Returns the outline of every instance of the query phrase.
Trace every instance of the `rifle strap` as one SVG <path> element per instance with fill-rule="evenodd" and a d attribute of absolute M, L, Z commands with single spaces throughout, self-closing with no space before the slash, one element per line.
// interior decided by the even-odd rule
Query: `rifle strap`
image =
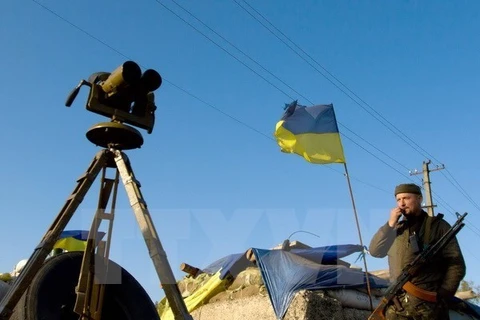
<path fill-rule="evenodd" d="M 431 226 L 433 218 L 428 216 L 425 218 L 425 228 L 423 238 L 423 248 L 426 248 L 430 243 L 430 238 Z"/>
<path fill-rule="evenodd" d="M 412 282 L 409 281 L 404 284 L 402 288 L 408 293 L 413 296 L 425 301 L 432 302 L 437 302 L 437 296 L 436 292 L 433 292 L 422 289 L 414 285 Z"/>
<path fill-rule="evenodd" d="M 424 224 L 423 246 L 425 248 L 429 246 L 431 238 L 430 239 L 431 227 L 434 219 L 443 219 L 443 215 L 444 216 L 442 213 L 438 213 L 437 216 L 432 217 L 428 216 L 427 215 L 426 220 Z"/>

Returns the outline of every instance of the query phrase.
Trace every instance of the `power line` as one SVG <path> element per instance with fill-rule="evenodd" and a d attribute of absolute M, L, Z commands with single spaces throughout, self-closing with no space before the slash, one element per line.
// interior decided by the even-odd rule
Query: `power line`
<path fill-rule="evenodd" d="M 456 209 L 451 206 L 442 198 L 438 195 L 436 193 L 432 192 L 435 196 L 437 203 L 439 199 L 440 200 L 446 204 L 449 207 L 450 211 L 448 211 L 452 214 L 453 214 L 458 211 Z M 480 232 L 480 228 L 479 228 L 473 223 L 471 223 L 470 222 L 469 219 L 465 218 L 465 221 L 470 223 L 471 225 L 474 229 L 476 229 L 479 233 L 477 233 L 480 237 Z"/>
<path fill-rule="evenodd" d="M 406 135 L 397 127 L 378 112 L 323 66 L 275 26 L 270 21 L 254 8 L 245 1 L 241 0 L 246 4 L 266 21 L 270 25 L 298 49 L 313 61 L 324 71 L 340 84 L 350 93 L 373 111 L 378 116 L 389 125 L 389 129 L 392 127 L 432 158 L 436 158 L 427 152 Z M 231 46 L 256 65 L 279 81 L 291 90 L 310 103 L 314 104 L 313 102 L 270 71 L 231 42 L 200 19 L 190 11 L 174 0 L 170 0 L 176 5 L 206 28 Z M 174 11 L 158 0 L 154 0 L 160 5 L 192 28 L 214 44 L 264 80 L 275 88 L 289 97 L 287 94 L 235 56 L 204 33 L 187 21 Z M 408 171 L 408 168 L 386 153 L 384 152 L 340 122 L 337 122 L 344 128 L 385 156 Z M 237 0 L 232 0 L 248 13 L 281 41 L 289 47 L 293 51 L 298 54 L 295 50 L 274 33 L 266 26 L 241 5 Z M 362 147 L 346 135 L 344 136 L 359 146 L 368 153 L 394 170 L 404 176 L 406 176 L 366 149 Z M 361 107 L 373 116 L 378 121 L 385 125 L 381 120 L 367 110 L 348 94 L 343 92 Z M 326 75 L 320 72 L 327 80 L 331 80 Z M 338 89 L 343 90 L 331 81 Z M 303 59 L 302 55 L 298 55 Z"/>
<path fill-rule="evenodd" d="M 451 178 L 451 179 L 444 174 L 443 174 L 446 179 L 468 200 L 480 211 L 480 207 L 467 192 L 453 176 L 450 172 L 451 171 L 446 170 L 449 175 Z"/>
<path fill-rule="evenodd" d="M 236 46 L 230 41 L 220 34 L 197 17 L 187 9 L 180 5 L 174 0 L 170 0 L 173 2 L 184 11 L 188 13 L 192 17 L 199 22 L 205 27 L 230 45 L 250 60 L 274 77 L 280 81 L 293 91 L 299 94 L 296 90 L 287 84 L 277 76 L 264 67 L 254 59 Z M 160 5 L 192 28 L 197 32 L 220 48 L 225 52 L 247 67 L 252 71 L 254 70 L 244 63 L 242 62 L 226 49 L 221 46 L 208 36 L 183 18 L 158 0 L 154 0 Z M 402 166 L 408 170 L 408 168 L 400 163 L 395 159 L 381 150 L 365 139 L 338 121 L 341 126 L 372 147 L 376 150 L 401 166 Z M 348 139 L 375 158 L 389 167 L 401 175 L 408 178 L 407 176 L 371 152 L 343 133 L 341 134 Z M 314 103 L 309 99 L 300 94 L 305 99 L 312 104 Z M 256 72 L 253 72 L 257 75 L 260 75 Z M 263 76 L 262 79 L 266 80 Z M 275 85 L 274 87 L 278 89 Z"/>
<path fill-rule="evenodd" d="M 219 112 L 240 124 L 269 139 L 273 140 L 271 137 L 232 116 L 224 112 L 220 109 L 209 103 L 201 99 L 197 96 L 164 78 L 164 81 L 167 82 L 179 90 Z M 115 48 L 64 18 L 46 6 L 34 0 L 31 0 L 43 8 L 70 25 L 123 57 L 129 60 L 130 58 Z M 266 81 L 271 84 L 270 82 L 230 53 L 196 28 L 173 11 L 158 1 L 158 0 L 155 1 L 175 15 L 208 39 L 209 40 L 247 67 L 256 74 Z M 342 134 L 345 137 L 374 157 L 401 175 L 408 178 L 408 177 L 386 162 L 378 157 L 346 135 Z M 406 167 L 354 132 L 344 125 L 341 125 L 346 129 L 365 142 L 397 163 L 406 168 Z M 352 178 L 355 180 L 369 186 L 385 192 L 388 192 L 383 189 L 364 182 L 357 178 Z M 245 53 L 228 41 L 229 44 L 233 46 L 243 54 L 248 57 Z M 194 15 L 174 1 L 177 5 L 193 16 Z M 276 88 L 288 96 L 284 91 L 272 84 Z M 227 41 L 225 38 L 214 31 L 218 36 Z M 258 65 L 261 65 L 259 63 L 249 57 L 253 61 Z M 327 167 L 339 173 L 342 173 L 330 167 Z M 199 21 L 206 26 L 202 21 L 195 17 Z M 207 26 L 209 30 L 214 30 Z M 293 89 L 292 88 L 297 94 L 298 92 Z M 269 73 L 273 75 L 270 71 Z"/>
<path fill-rule="evenodd" d="M 441 197 L 436 193 L 432 191 L 429 187 L 430 181 L 428 174 L 431 171 L 439 171 L 443 174 L 442 170 L 446 168 L 443 166 L 437 166 L 437 169 L 429 170 L 428 166 L 429 162 L 424 162 L 424 167 L 422 171 L 424 178 L 423 180 L 419 178 L 420 182 L 421 180 L 422 189 L 425 190 L 427 201 L 427 208 L 431 210 L 431 214 L 429 210 L 429 215 L 433 215 L 433 208 L 434 206 L 432 200 L 433 197 L 436 202 L 441 204 L 443 201 L 443 207 L 451 214 L 455 216 L 457 211 L 450 205 Z M 470 230 L 480 236 L 480 229 L 476 227 L 472 222 L 471 226 L 479 232 L 474 231 L 470 226 L 468 226 Z M 410 174 L 415 176 L 419 173 L 415 169 L 415 172 Z M 467 219 L 464 220 L 470 224 L 470 221 Z M 431 197 L 429 201 L 429 198 L 428 200 L 429 192 Z M 435 197 L 431 196 L 435 194 Z"/>
<path fill-rule="evenodd" d="M 407 167 L 394 158 L 383 151 L 371 143 L 367 140 L 362 137 L 341 123 L 337 121 L 339 125 L 340 125 L 345 129 L 356 136 L 358 138 L 369 145 L 382 154 L 387 157 L 394 162 L 408 171 L 408 167 Z"/>
<path fill-rule="evenodd" d="M 179 4 L 174 0 L 170 0 L 173 2 L 179 7 L 200 23 L 209 30 L 240 52 L 246 57 L 264 70 L 287 86 L 289 88 L 298 94 L 299 94 L 296 90 L 287 84 L 277 76 L 264 67 L 254 59 L 240 49 L 231 42 L 201 20 L 188 10 Z M 233 57 L 235 56 L 215 42 L 207 35 L 194 26 L 190 23 L 184 19 L 171 9 L 166 6 L 158 0 L 154 0 L 164 8 L 173 14 L 178 18 L 210 41 L 214 43 L 219 47 L 225 52 Z M 396 163 L 408 170 L 408 168 L 386 153 L 347 127 L 340 122 L 337 123 L 376 150 L 384 155 Z M 395 168 L 381 159 L 346 135 L 341 134 L 350 140 L 372 156 L 388 166 L 400 174 L 406 177 L 405 175 Z M 309 99 L 300 94 L 304 99 L 305 99 L 312 104 L 314 103 Z M 237 61 L 241 62 L 240 60 L 236 58 Z M 259 75 L 256 71 L 255 75 Z M 241 63 L 245 66 L 247 64 Z M 253 71 L 250 67 L 249 69 Z M 266 79 L 262 77 L 264 80 Z"/>
<path fill-rule="evenodd" d="M 413 182 L 413 180 L 405 174 L 400 171 L 392 166 L 382 159 L 375 155 L 367 149 L 366 148 L 362 146 L 354 140 L 343 133 L 340 134 L 352 142 L 366 152 L 374 157 L 378 160 L 383 163 L 390 168 L 395 171 L 409 180 Z"/>
<path fill-rule="evenodd" d="M 71 26 L 80 31 L 89 37 L 93 39 L 99 43 L 110 49 L 121 56 L 129 60 L 133 60 L 131 58 L 121 52 L 110 45 L 81 28 L 75 24 L 64 18 L 49 8 L 35 0 L 31 0 L 35 3 L 58 18 L 67 23 Z M 205 101 L 188 91 L 173 83 L 163 78 L 164 81 L 169 83 L 174 87 L 195 99 L 210 107 L 226 116 L 240 124 L 254 131 L 271 140 L 275 140 L 274 139 L 258 130 L 252 127 L 230 115 L 220 109 Z M 363 184 L 388 193 L 388 191 L 365 182 L 357 178 L 351 177 L 353 179 Z M 371 154 L 376 158 L 386 164 L 385 162 L 370 152 L 350 138 L 348 138 L 356 144 L 367 152 Z M 331 170 L 335 171 L 343 175 L 343 173 L 328 166 L 324 166 Z M 468 226 L 476 235 L 480 236 L 480 234 L 474 231 Z M 395 169 L 394 170 L 403 175 L 402 173 Z M 389 167 L 393 168 L 388 164 Z"/>
<path fill-rule="evenodd" d="M 245 4 L 266 22 L 270 26 L 284 38 L 279 37 L 274 31 L 259 19 L 237 0 L 233 0 L 236 4 L 285 45 L 333 85 L 359 106 L 401 139 L 416 151 L 424 157 L 432 159 L 441 164 L 439 160 L 423 148 L 390 121 L 387 119 L 368 103 L 360 97 L 344 83 L 309 54 L 278 28 L 261 13 L 247 2 L 244 0 L 241 1 Z M 447 172 L 457 184 L 456 184 L 447 178 L 447 180 L 465 196 L 476 208 L 480 210 L 480 206 L 470 197 L 466 191 L 453 176 L 450 172 Z M 296 51 L 298 50 L 316 64 L 322 71 L 317 68 L 300 54 Z M 372 112 L 366 109 L 363 105 L 366 105 Z M 284 39 L 288 40 L 288 44 Z M 362 106 L 359 101 L 363 103 Z M 394 161 L 399 164 L 395 159 Z"/>
<path fill-rule="evenodd" d="M 292 96 L 287 93 L 272 82 L 259 73 L 244 62 L 227 50 L 212 39 L 189 22 L 172 10 L 166 6 L 158 0 L 155 0 L 157 3 L 177 17 L 207 39 L 209 41 L 219 48 L 227 54 L 236 60 L 255 74 L 276 89 L 292 100 L 296 100 Z"/>
<path fill-rule="evenodd" d="M 177 89 L 197 100 L 216 111 L 220 113 L 234 121 L 255 132 L 261 135 L 270 140 L 274 141 L 274 139 L 270 136 L 249 125 L 225 112 L 219 108 L 208 102 L 202 99 L 190 92 L 186 90 L 170 81 L 166 80 L 163 78 L 164 80 Z"/>
<path fill-rule="evenodd" d="M 432 191 L 432 193 L 436 202 L 442 204 L 442 205 L 446 210 L 447 208 L 447 212 L 456 217 L 456 214 L 454 214 L 458 211 L 456 210 L 450 205 L 441 197 L 439 195 Z M 467 228 L 468 228 L 474 233 L 480 237 L 480 228 L 478 228 L 475 224 L 470 222 L 469 219 L 465 218 L 465 221 L 468 222 Z"/>
<path fill-rule="evenodd" d="M 240 120 L 228 114 L 212 104 L 205 101 L 189 91 L 170 81 L 164 77 L 162 77 L 163 81 L 169 84 L 177 89 L 202 103 L 207 106 L 220 113 L 243 126 L 255 132 L 272 141 L 276 141 L 272 137 L 260 131 Z M 90 33 L 60 15 L 46 6 L 36 0 L 31 0 L 45 10 L 49 12 L 58 18 L 67 23 L 74 28 L 79 31 L 80 31 L 92 39 L 103 45 L 124 58 L 128 60 L 132 60 L 131 58 L 117 49 Z M 351 179 L 370 187 L 382 191 L 389 192 L 381 188 L 373 185 L 355 177 L 350 176 Z M 329 166 L 323 166 L 340 174 L 344 176 L 344 173 Z"/>
<path fill-rule="evenodd" d="M 164 78 L 164 81 L 197 100 L 228 117 L 232 120 L 269 139 L 273 140 L 271 137 L 232 116 L 211 104 L 203 100 L 197 96 Z M 176 16 L 225 52 L 234 58 L 248 68 L 257 75 L 272 85 L 278 90 L 288 96 L 285 92 L 274 85 L 225 49 L 215 42 L 209 37 L 169 8 L 157 0 L 155 1 L 163 7 Z M 51 9 L 36 1 L 32 0 L 43 8 L 70 25 L 125 58 L 130 60 L 130 58 L 107 43 L 98 38 L 59 15 Z M 173 2 L 200 22 L 210 30 L 220 37 L 247 57 L 275 77 L 284 83 L 282 80 L 262 66 L 255 60 L 251 58 L 225 38 L 208 26 L 202 21 L 196 17 L 189 11 L 172 0 Z M 356 141 L 344 134 L 341 134 L 346 138 L 351 141 L 363 150 L 401 175 L 408 178 L 407 176 L 356 142 Z M 408 168 L 390 156 L 344 125 L 340 123 L 339 124 L 360 139 L 398 164 L 405 168 Z M 357 178 L 353 177 L 351 178 L 361 183 L 382 191 L 389 192 L 385 190 L 365 182 Z M 328 168 L 341 174 L 341 172 L 327 166 Z M 290 88 L 295 92 L 298 93 L 296 90 L 287 85 Z M 312 103 L 309 99 L 304 97 L 308 101 Z"/>
<path fill-rule="evenodd" d="M 247 54 L 237 46 L 220 34 L 205 23 L 187 9 L 179 4 L 176 0 L 170 0 L 174 3 L 180 8 L 200 23 L 206 28 L 212 32 L 239 52 L 263 70 L 279 81 L 284 85 L 294 92 L 300 97 L 301 97 L 313 105 L 314 103 L 307 98 L 289 85 L 287 83 L 271 72 L 258 62 Z M 175 14 L 172 10 L 168 8 L 164 5 L 159 2 L 159 0 L 154 0 L 172 13 Z M 201 33 L 198 29 L 194 29 L 198 32 Z M 203 33 L 201 34 L 206 36 Z"/>
<path fill-rule="evenodd" d="M 465 219 L 465 222 L 468 222 L 468 224 L 466 224 L 466 227 L 477 236 L 479 236 L 480 238 L 480 231 L 478 231 L 478 227 L 477 229 L 474 224 L 469 221 L 470 220 Z M 452 215 L 456 218 L 457 218 L 456 214 L 451 212 L 448 212 Z"/>
<path fill-rule="evenodd" d="M 270 140 L 274 141 L 274 139 L 264 133 L 232 116 L 188 91 L 168 80 L 164 78 L 164 81 L 186 94 L 228 117 L 232 120 L 267 138 Z M 49 8 L 34 0 L 31 0 L 46 10 L 70 25 L 123 57 L 130 60 L 129 57 L 107 43 L 96 37 L 92 34 L 88 32 L 64 18 Z M 348 136 L 342 133 L 344 137 L 351 141 L 366 152 L 392 169 L 401 175 L 411 180 L 410 178 L 377 156 Z M 384 152 L 341 123 L 338 123 L 357 137 L 401 166 L 406 167 Z M 351 178 L 363 184 L 384 192 L 388 192 L 388 191 L 363 181 L 357 178 L 353 177 Z M 160 3 L 163 6 L 193 28 L 210 40 L 211 39 L 167 7 Z M 260 76 L 259 74 L 232 55 L 225 49 L 214 42 L 219 47 L 251 70 L 256 74 Z M 344 174 L 328 166 L 326 167 L 340 174 Z M 261 66 L 259 63 L 249 57 L 252 61 Z M 280 91 L 284 93 L 282 90 L 274 86 Z M 264 68 L 267 71 L 274 76 L 271 72 Z M 237 50 L 241 50 L 235 46 L 234 46 Z M 241 52 L 248 57 L 242 50 Z M 189 11 L 189 15 L 193 15 Z M 262 78 L 268 82 L 263 76 Z M 210 30 L 214 30 L 209 27 Z M 221 38 L 226 40 L 224 37 Z M 217 32 L 216 34 L 220 36 Z"/>
<path fill-rule="evenodd" d="M 236 0 L 232 0 L 241 8 L 279 40 L 283 43 L 298 56 L 308 64 L 328 81 L 348 97 L 356 104 L 369 114 L 416 151 L 424 157 L 426 155 L 440 163 L 437 159 L 416 143 L 413 139 L 409 138 L 406 134 L 377 111 L 369 104 L 362 99 L 346 85 L 335 76 L 309 54 L 305 51 L 272 23 L 263 15 L 257 10 L 244 0 L 241 1 L 244 3 L 293 45 L 295 49 L 280 37 L 241 4 Z M 304 54 L 323 70 L 323 72 L 318 69 L 303 56 L 296 51 L 296 49 L 300 50 Z M 352 97 L 352 95 L 359 100 L 371 110 L 369 110 Z M 335 81 L 329 78 L 332 77 Z M 424 152 L 419 152 L 419 149 Z M 325 74 L 326 72 L 330 77 Z"/>
<path fill-rule="evenodd" d="M 449 212 L 454 214 L 457 210 L 456 210 L 441 197 L 439 195 L 432 191 L 432 193 L 436 202 L 443 202 L 444 204 L 443 206 L 447 209 L 448 209 Z"/>

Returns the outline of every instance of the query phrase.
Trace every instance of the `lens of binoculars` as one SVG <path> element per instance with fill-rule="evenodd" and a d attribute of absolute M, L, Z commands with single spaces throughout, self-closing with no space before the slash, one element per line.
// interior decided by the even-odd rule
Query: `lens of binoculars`
<path fill-rule="evenodd" d="M 127 85 L 131 85 L 137 83 L 140 79 L 142 77 L 142 73 L 140 67 L 134 61 L 128 61 L 124 63 L 111 73 L 109 77 L 105 80 L 101 86 L 104 92 L 108 94 L 114 92 L 123 87 Z"/>
<path fill-rule="evenodd" d="M 159 73 L 156 71 L 152 69 L 147 69 L 143 74 L 140 79 L 140 82 L 144 89 L 148 92 L 152 92 L 156 90 L 160 87 L 162 83 L 162 79 Z"/>

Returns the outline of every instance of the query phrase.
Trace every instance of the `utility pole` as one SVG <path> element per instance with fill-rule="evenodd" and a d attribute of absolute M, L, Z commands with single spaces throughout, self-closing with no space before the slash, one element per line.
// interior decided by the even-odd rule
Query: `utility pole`
<path fill-rule="evenodd" d="M 436 207 L 437 206 L 433 204 L 432 192 L 431 191 L 430 172 L 445 169 L 445 167 L 443 164 L 440 166 L 437 165 L 436 168 L 432 169 L 429 168 L 430 160 L 428 160 L 423 162 L 422 171 L 415 170 L 409 172 L 411 176 L 412 175 L 423 174 L 423 186 L 425 190 L 425 199 L 426 203 L 424 207 L 425 208 L 427 209 L 427 212 L 429 216 L 434 216 L 434 207 Z"/>

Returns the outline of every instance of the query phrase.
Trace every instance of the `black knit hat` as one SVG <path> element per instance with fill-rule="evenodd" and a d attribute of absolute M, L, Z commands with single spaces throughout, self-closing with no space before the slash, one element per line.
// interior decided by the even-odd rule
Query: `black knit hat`
<path fill-rule="evenodd" d="M 418 185 L 411 183 L 407 184 L 401 184 L 395 187 L 395 196 L 400 193 L 408 193 L 421 195 L 421 189 Z"/>

